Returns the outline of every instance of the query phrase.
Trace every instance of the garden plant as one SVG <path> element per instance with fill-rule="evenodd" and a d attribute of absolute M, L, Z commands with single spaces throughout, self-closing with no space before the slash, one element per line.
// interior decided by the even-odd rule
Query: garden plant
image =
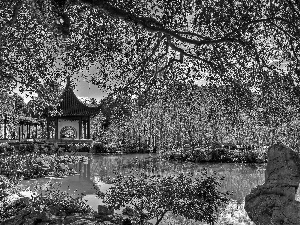
<path fill-rule="evenodd" d="M 99 198 L 103 198 L 105 203 L 116 209 L 127 206 L 133 207 L 132 212 L 130 216 L 131 220 L 141 225 L 152 219 L 155 219 L 155 225 L 160 224 L 166 214 L 171 212 L 175 215 L 179 215 L 189 219 L 214 224 L 217 220 L 218 214 L 222 208 L 224 208 L 229 201 L 229 192 L 223 193 L 218 190 L 222 178 L 218 178 L 216 174 L 212 175 L 207 175 L 207 171 L 203 169 L 201 176 L 193 177 L 192 174 L 184 174 L 164 176 L 155 175 L 151 176 L 142 173 L 137 175 L 130 174 L 129 176 L 119 176 L 113 181 L 114 186 L 110 188 L 106 194 L 98 193 Z"/>

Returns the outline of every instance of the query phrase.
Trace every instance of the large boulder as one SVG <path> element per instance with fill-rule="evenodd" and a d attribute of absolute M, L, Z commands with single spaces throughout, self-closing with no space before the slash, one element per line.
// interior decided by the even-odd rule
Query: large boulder
<path fill-rule="evenodd" d="M 280 143 L 271 146 L 268 150 L 268 161 L 265 173 L 265 183 L 256 187 L 257 188 L 252 189 L 250 194 L 245 197 L 245 209 L 250 219 L 257 225 L 264 225 L 268 224 L 273 225 L 285 225 L 300 224 L 300 202 L 295 200 L 296 193 L 300 182 L 300 158 L 296 152 Z"/>

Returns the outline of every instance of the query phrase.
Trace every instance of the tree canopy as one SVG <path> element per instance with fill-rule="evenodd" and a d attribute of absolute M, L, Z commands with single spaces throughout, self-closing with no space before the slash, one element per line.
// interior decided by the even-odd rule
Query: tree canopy
<path fill-rule="evenodd" d="M 11 85 L 1 85 L 1 89 L 13 89 L 18 81 L 23 89 L 34 89 L 43 83 L 85 70 L 86 79 L 102 88 L 109 88 L 114 91 L 119 90 L 138 93 L 169 88 L 174 80 L 192 83 L 203 78 L 215 85 L 229 85 L 237 96 L 236 86 L 240 93 L 257 92 L 266 106 L 274 100 L 274 89 L 289 102 L 295 102 L 299 95 L 299 61 L 298 57 L 300 34 L 299 27 L 300 3 L 295 0 L 258 1 L 234 0 L 170 0 L 166 1 L 158 0 L 127 1 L 113 0 L 96 1 L 92 0 L 16 0 L 6 1 L 2 0 L 0 9 L 0 64 L 2 80 Z M 89 71 L 92 66 L 94 71 Z"/>

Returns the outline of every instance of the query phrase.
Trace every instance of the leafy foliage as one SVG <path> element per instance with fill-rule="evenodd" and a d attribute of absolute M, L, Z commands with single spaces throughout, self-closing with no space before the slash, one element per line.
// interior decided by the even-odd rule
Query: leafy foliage
<path fill-rule="evenodd" d="M 51 214 L 61 216 L 61 215 L 66 216 L 76 213 L 80 213 L 80 214 L 84 215 L 93 211 L 88 205 L 86 205 L 81 197 L 74 198 L 67 193 L 52 189 L 52 191 L 48 190 L 45 195 L 41 195 L 36 197 L 31 201 L 33 201 L 35 206 L 40 208 L 40 211 L 50 212 Z"/>
<path fill-rule="evenodd" d="M 62 156 L 41 154 L 33 153 L 29 153 L 22 155 L 16 153 L 9 156 L 5 156 L 0 158 L 0 174 L 6 175 L 7 177 L 15 180 L 26 179 L 34 179 L 52 175 L 52 176 L 56 176 L 60 177 L 73 174 L 76 172 L 74 170 L 69 168 L 68 164 L 72 164 L 81 160 L 80 157 L 72 156 Z"/>
<path fill-rule="evenodd" d="M 187 161 L 195 162 L 197 163 L 206 162 L 229 163 L 267 163 L 267 149 L 262 147 L 260 148 L 253 148 L 248 149 L 245 147 L 239 149 L 237 148 L 229 150 L 229 149 L 222 147 L 218 148 L 214 148 L 211 146 L 203 146 L 200 148 L 198 147 L 194 149 L 190 147 L 181 148 L 165 149 L 161 153 L 162 157 L 168 160 Z"/>
<path fill-rule="evenodd" d="M 231 95 L 224 97 L 226 92 L 237 91 L 228 86 L 204 86 L 200 87 L 194 86 L 190 87 L 182 85 L 178 85 L 176 90 L 170 91 L 163 91 L 156 100 L 150 102 L 142 107 L 139 106 L 138 99 L 132 101 L 128 106 L 131 110 L 133 116 L 128 118 L 124 117 L 113 120 L 110 126 L 106 131 L 102 137 L 110 143 L 116 143 L 120 142 L 128 144 L 145 145 L 155 147 L 160 151 L 164 151 L 168 149 L 177 148 L 181 149 L 186 144 L 190 145 L 192 152 L 197 147 L 203 149 L 215 143 L 225 144 L 229 143 L 237 145 L 254 146 L 258 148 L 280 141 L 293 148 L 298 149 L 299 145 L 297 139 L 299 132 L 297 127 L 299 123 L 298 118 L 299 114 L 297 105 L 286 99 L 282 96 L 276 100 L 276 112 L 272 111 L 274 107 L 273 103 L 265 105 L 262 95 L 253 93 L 244 93 L 242 90 L 240 94 L 245 94 L 244 99 L 237 97 L 233 100 Z M 279 87 L 274 88 L 273 95 Z M 290 96 L 287 92 L 285 96 Z"/>
<path fill-rule="evenodd" d="M 9 194 L 6 191 L 7 189 L 12 188 L 15 186 L 13 182 L 5 176 L 1 175 L 0 176 L 0 201 Z"/>
<path fill-rule="evenodd" d="M 219 85 L 231 85 L 234 91 L 230 94 L 235 98 L 242 99 L 246 96 L 238 92 L 247 93 L 254 89 L 271 97 L 272 101 L 266 97 L 262 98 L 266 106 L 270 103 L 274 104 L 277 97 L 267 94 L 278 80 L 283 80 L 282 85 L 292 97 L 297 92 L 299 82 L 298 71 L 299 62 L 297 57 L 299 49 L 299 6 L 295 0 L 271 2 L 267 1 L 219 0 L 215 1 L 151 1 L 147 0 L 139 1 L 131 0 L 127 1 L 111 0 L 95 2 L 90 0 L 74 1 L 64 1 L 14 0 L 9 3 L 1 1 L 0 39 L 2 76 L 7 82 L 8 86 L 0 85 L 3 90 L 12 90 L 20 82 L 22 90 L 37 91 L 44 98 L 53 93 L 43 91 L 42 86 L 68 74 L 88 72 L 92 67 L 97 71 L 85 78 L 101 88 L 109 88 L 139 94 L 150 91 L 154 94 L 174 81 L 186 81 L 193 82 L 204 78 L 208 82 Z M 281 89 L 282 97 L 287 92 Z M 279 75 L 274 76 L 275 71 L 279 71 Z"/>
<path fill-rule="evenodd" d="M 31 196 L 31 198 L 21 197 L 13 202 L 12 203 L 5 199 L 4 200 L 3 205 L 0 209 L 0 221 L 4 221 L 8 219 L 12 220 L 16 222 L 22 215 L 30 214 L 34 214 L 37 218 L 47 214 L 52 216 L 52 218 L 47 220 L 53 220 L 53 216 L 55 217 L 63 217 L 64 219 L 68 216 L 77 214 L 84 215 L 90 214 L 94 211 L 90 207 L 83 202 L 82 197 L 75 198 L 64 192 L 58 190 L 52 189 L 48 190 L 42 194 L 36 194 Z"/>
<path fill-rule="evenodd" d="M 99 140 L 102 135 L 104 129 L 103 127 L 103 123 L 105 119 L 105 118 L 102 113 L 99 113 L 99 114 L 92 118 L 91 121 L 91 129 L 90 127 L 91 131 L 90 132 L 93 140 Z"/>
<path fill-rule="evenodd" d="M 193 178 L 191 174 L 186 175 L 181 173 L 177 176 L 173 176 L 161 177 L 157 175 L 149 176 L 145 174 L 141 174 L 137 177 L 133 175 L 117 177 L 114 181 L 114 186 L 110 188 L 103 201 L 116 209 L 123 207 L 128 204 L 133 205 L 136 212 L 135 219 L 140 223 L 155 218 L 156 220 L 156 224 L 159 224 L 167 212 L 171 211 L 173 213 L 177 215 L 181 215 L 187 218 L 212 223 L 216 220 L 218 210 L 228 202 L 227 193 L 222 193 L 218 191 L 219 182 L 216 176 L 207 176 L 207 171 L 203 169 L 201 177 Z M 101 193 L 97 195 L 104 196 Z"/>

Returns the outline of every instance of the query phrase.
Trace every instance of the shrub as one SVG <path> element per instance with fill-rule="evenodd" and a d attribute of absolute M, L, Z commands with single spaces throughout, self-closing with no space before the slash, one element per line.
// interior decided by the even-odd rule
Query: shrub
<path fill-rule="evenodd" d="M 197 221 L 212 223 L 217 220 L 218 210 L 226 205 L 229 200 L 228 193 L 222 193 L 217 190 L 218 186 L 220 186 L 219 181 L 215 175 L 211 176 L 207 176 L 207 172 L 204 168 L 202 171 L 202 177 L 193 178 L 192 174 L 186 175 L 182 173 L 177 176 L 172 175 L 165 177 L 160 177 L 159 175 L 149 176 L 142 174 L 137 179 L 133 174 L 126 177 L 122 176 L 118 176 L 113 182 L 114 186 L 109 189 L 105 194 L 99 192 L 98 196 L 104 199 L 104 202 L 110 206 L 118 210 L 128 204 L 134 205 L 135 215 L 131 215 L 131 219 L 141 224 L 148 220 L 156 218 L 156 225 L 160 223 L 167 212 L 171 212 L 176 215 L 180 215 L 190 219 L 199 220 Z"/>
<path fill-rule="evenodd" d="M 211 153 L 212 160 L 210 161 L 216 162 L 220 162 L 225 161 L 226 153 L 227 151 L 223 148 L 214 148 L 212 149 L 210 155 Z"/>
<path fill-rule="evenodd" d="M 85 204 L 81 197 L 74 198 L 70 195 L 68 193 L 53 189 L 47 190 L 45 194 L 41 194 L 33 196 L 30 198 L 21 198 L 11 203 L 2 204 L 4 205 L 0 210 L 0 220 L 4 221 L 9 218 L 10 224 L 17 224 L 17 221 L 20 221 L 20 216 L 24 215 L 24 211 L 27 215 L 34 213 L 37 218 L 45 213 L 56 216 L 64 216 L 64 220 L 68 216 L 76 214 L 86 215 L 92 213 L 93 211 L 89 206 Z M 6 222 L 2 223 L 6 225 Z M 52 224 L 57 224 L 56 222 Z"/>
<path fill-rule="evenodd" d="M 206 161 L 206 156 L 204 151 L 199 148 L 196 148 L 193 153 L 194 159 L 193 161 L 196 162 L 202 162 Z"/>
<path fill-rule="evenodd" d="M 78 148 L 77 146 L 78 152 L 90 152 L 91 148 L 92 147 L 88 144 L 85 143 L 81 144 L 77 144 Z"/>
<path fill-rule="evenodd" d="M 65 147 L 65 151 L 68 152 L 91 152 L 92 146 L 90 144 L 82 143 L 75 144 L 71 143 L 73 144 L 69 144 Z"/>
<path fill-rule="evenodd" d="M 10 200 L 4 199 L 5 200 L 1 201 L 2 205 L 2 207 L 0 207 L 0 222 L 3 222 L 0 224 L 16 224 L 14 223 L 8 223 L 6 220 L 13 217 L 17 217 L 18 213 L 23 210 L 27 208 L 27 204 L 28 200 L 27 198 L 20 198 L 22 199 L 17 199 L 11 203 Z"/>
<path fill-rule="evenodd" d="M 258 151 L 257 160 L 258 163 L 266 163 L 268 158 L 267 156 L 267 152 L 265 151 Z"/>
<path fill-rule="evenodd" d="M 245 161 L 248 163 L 256 163 L 257 161 L 258 156 L 258 152 L 252 151 L 253 150 L 249 150 L 245 152 Z"/>
<path fill-rule="evenodd" d="M 138 153 L 139 149 L 139 147 L 137 143 L 127 143 L 122 145 L 123 149 L 124 152 L 129 153 Z"/>
<path fill-rule="evenodd" d="M 94 142 L 93 146 L 95 154 L 96 153 L 106 153 L 107 151 L 103 143 L 99 142 Z"/>
<path fill-rule="evenodd" d="M 53 156 L 45 155 L 29 154 L 27 155 L 15 155 L 3 158 L 0 158 L 0 173 L 10 178 L 19 179 L 22 177 L 25 179 L 38 178 L 43 177 L 47 175 L 54 175 L 59 176 L 70 175 L 73 171 L 69 169 L 68 164 L 73 163 L 78 159 L 75 156 L 71 157 L 67 156 L 63 157 L 58 157 L 54 155 Z"/>
<path fill-rule="evenodd" d="M 14 146 L 12 146 L 7 143 L 0 143 L 0 154 L 2 153 L 10 155 L 11 154 L 15 151 L 15 150 Z"/>
<path fill-rule="evenodd" d="M 34 144 L 30 143 L 31 144 L 21 144 L 19 147 L 19 153 L 21 154 L 32 153 L 34 152 L 35 148 Z"/>
<path fill-rule="evenodd" d="M 202 148 L 197 147 L 194 151 L 184 151 L 180 148 L 166 149 L 160 152 L 162 155 L 162 157 L 168 160 L 193 161 L 191 162 L 213 162 L 232 163 L 230 162 L 239 163 L 265 163 L 267 160 L 267 152 L 259 149 L 251 149 L 242 151 L 241 149 L 214 148 L 210 146 L 205 147 L 200 147 Z"/>
<path fill-rule="evenodd" d="M 138 148 L 140 153 L 147 153 L 154 152 L 154 153 L 156 152 L 156 148 L 154 147 L 150 148 L 150 146 L 148 146 L 148 144 L 144 142 L 142 142 L 137 146 Z"/>
<path fill-rule="evenodd" d="M 2 175 L 0 175 L 0 200 L 7 196 L 6 189 L 8 189 L 14 187 L 14 183 L 6 177 Z"/>
<path fill-rule="evenodd" d="M 76 145 L 72 144 L 68 144 L 65 149 L 66 152 L 77 152 L 77 150 L 78 150 Z"/>
<path fill-rule="evenodd" d="M 71 215 L 76 213 L 85 214 L 92 212 L 92 210 L 89 206 L 85 204 L 82 198 L 83 197 L 77 197 L 75 198 L 70 195 L 66 192 L 64 192 L 57 190 L 52 189 L 52 191 L 48 190 L 45 195 L 41 195 L 41 194 L 37 196 L 32 199 L 33 207 L 37 208 L 40 211 L 50 212 L 52 214 L 58 216 L 66 216 Z"/>

